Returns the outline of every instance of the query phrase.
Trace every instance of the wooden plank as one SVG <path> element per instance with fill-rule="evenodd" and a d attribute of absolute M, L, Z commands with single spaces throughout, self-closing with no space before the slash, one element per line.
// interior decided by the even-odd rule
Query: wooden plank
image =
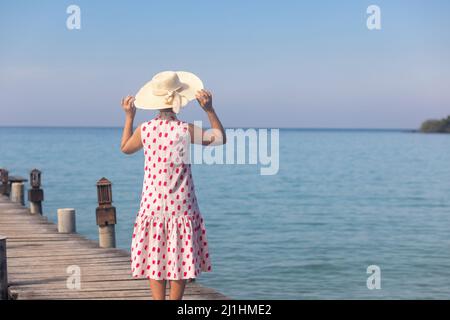
<path fill-rule="evenodd" d="M 81 274 L 81 281 L 100 281 L 109 280 L 113 281 L 118 280 L 129 280 L 131 277 L 131 272 L 129 273 L 123 272 L 123 270 L 119 270 L 115 272 L 111 272 L 112 270 L 106 274 L 99 274 L 96 272 L 92 272 L 88 274 L 82 271 Z M 37 275 L 34 273 L 17 273 L 13 274 L 9 274 L 10 276 L 9 278 L 11 283 L 16 283 L 19 281 L 29 281 L 34 280 L 38 277 L 39 279 L 51 281 L 57 279 L 66 281 L 69 276 L 69 274 L 62 273 L 58 274 L 54 274 L 50 276 L 48 273 L 40 273 Z M 147 282 L 149 280 L 142 280 Z M 137 279 L 133 281 L 138 281 Z"/>
<path fill-rule="evenodd" d="M 144 296 L 151 293 L 148 283 L 146 285 L 134 287 L 117 287 L 115 284 L 113 288 L 109 287 L 95 287 L 93 286 L 85 289 L 82 285 L 80 290 L 73 289 L 49 287 L 41 286 L 42 287 L 39 291 L 35 290 L 36 294 L 45 295 L 60 295 L 71 296 L 94 295 L 96 294 L 105 296 L 112 291 L 113 295 L 126 294 L 132 294 L 138 296 Z M 194 288 L 186 287 L 185 292 L 186 295 L 204 294 L 205 295 L 209 294 L 213 295 L 218 293 L 216 291 L 204 287 L 202 288 Z M 15 290 L 20 294 L 23 292 L 30 292 L 26 286 L 21 286 L 16 288 L 14 285 L 10 287 Z"/>
<path fill-rule="evenodd" d="M 98 255 L 113 254 L 117 256 L 117 253 L 110 251 L 107 249 L 102 249 L 90 248 L 89 250 L 84 248 L 80 249 L 76 248 L 69 251 L 63 248 L 61 249 L 53 250 L 50 252 L 47 250 L 42 250 L 40 249 L 31 251 L 29 250 L 17 249 L 9 250 L 7 256 L 11 258 L 30 257 L 30 258 L 35 257 L 41 257 L 66 256 L 72 256 L 75 255 L 80 256 L 88 255 L 86 256 L 94 255 Z"/>
<path fill-rule="evenodd" d="M 121 266 L 123 265 L 105 267 L 107 266 L 88 266 L 84 265 L 81 271 L 82 275 L 87 274 L 108 274 L 117 272 L 121 271 L 125 274 L 129 274 L 131 278 L 130 267 L 128 266 Z M 46 268 L 36 267 L 34 268 L 36 275 L 54 275 L 52 276 L 63 275 L 68 276 L 67 272 L 67 268 L 51 268 L 47 266 Z M 25 273 L 31 269 L 27 267 L 15 267 L 13 272 L 8 271 L 8 274 L 17 275 L 15 276 L 20 277 L 20 274 Z"/>
<path fill-rule="evenodd" d="M 151 295 L 148 280 L 133 278 L 131 274 L 130 252 L 119 249 L 100 249 L 97 243 L 78 234 L 59 234 L 55 225 L 44 216 L 30 214 L 28 209 L 16 203 L 11 203 L 7 197 L 0 196 L 0 233 L 8 236 L 7 247 L 8 271 L 11 294 L 17 299 L 140 299 L 151 300 Z M 229 299 L 213 289 L 204 287 L 195 282 L 187 284 L 184 299 Z M 69 275 L 66 268 L 71 265 L 79 265 L 81 273 L 81 290 L 67 290 L 67 280 Z"/>
<path fill-rule="evenodd" d="M 105 293 L 110 292 L 122 293 L 137 295 L 139 296 L 150 295 L 151 293 L 150 287 L 148 283 L 143 284 L 139 286 L 124 286 L 120 287 L 115 284 L 112 284 L 108 287 L 101 287 L 91 286 L 87 288 L 84 288 L 82 283 L 80 290 L 68 289 L 62 286 L 61 287 L 39 286 L 24 286 L 20 285 L 16 286 L 10 286 L 10 290 L 17 292 L 18 295 L 25 293 L 32 292 L 43 295 L 49 295 L 82 296 L 91 295 L 97 293 L 105 296 Z M 185 288 L 185 295 L 200 294 L 208 295 L 218 293 L 213 290 L 198 289 L 192 288 Z"/>
<path fill-rule="evenodd" d="M 120 258 L 129 263 L 130 257 L 119 256 L 113 253 L 92 253 L 90 254 L 64 255 L 40 256 L 42 257 L 34 256 L 14 256 L 7 254 L 8 259 L 10 258 L 21 263 L 27 263 L 32 261 L 36 261 L 36 258 L 39 258 L 39 261 L 45 262 L 60 261 L 83 260 L 90 261 L 98 259 L 113 258 Z"/>
<path fill-rule="evenodd" d="M 128 300 L 152 300 L 150 292 L 146 294 L 142 293 L 138 293 L 126 291 L 103 291 L 99 292 L 90 292 L 86 294 L 80 293 L 74 295 L 68 294 L 64 294 L 60 293 L 56 299 L 54 294 L 47 295 L 39 294 L 21 294 L 21 299 L 29 299 L 50 300 L 54 299 L 69 300 Z M 211 293 L 207 294 L 199 293 L 194 293 L 190 294 L 185 294 L 183 298 L 185 300 L 228 300 L 227 297 L 219 293 Z M 169 299 L 169 295 L 166 293 L 166 299 Z"/>

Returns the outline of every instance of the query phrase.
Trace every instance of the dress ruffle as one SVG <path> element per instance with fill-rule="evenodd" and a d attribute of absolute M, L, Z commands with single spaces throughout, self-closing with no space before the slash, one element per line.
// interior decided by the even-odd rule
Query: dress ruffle
<path fill-rule="evenodd" d="M 160 280 L 165 279 L 174 280 L 195 278 L 203 271 L 211 271 L 211 267 L 205 228 L 202 216 L 198 212 L 195 216 L 183 215 L 178 216 L 160 215 L 148 215 L 138 216 L 135 224 L 132 242 L 132 271 L 133 277 L 143 277 Z"/>

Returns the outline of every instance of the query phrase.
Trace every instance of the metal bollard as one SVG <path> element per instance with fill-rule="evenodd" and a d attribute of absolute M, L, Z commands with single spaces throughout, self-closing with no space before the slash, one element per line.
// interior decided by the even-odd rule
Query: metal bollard
<path fill-rule="evenodd" d="M 112 204 L 112 186 L 111 182 L 104 177 L 97 182 L 98 207 L 96 209 L 96 221 L 99 228 L 99 246 L 103 248 L 115 248 L 116 246 L 115 234 L 116 214 L 116 208 Z"/>

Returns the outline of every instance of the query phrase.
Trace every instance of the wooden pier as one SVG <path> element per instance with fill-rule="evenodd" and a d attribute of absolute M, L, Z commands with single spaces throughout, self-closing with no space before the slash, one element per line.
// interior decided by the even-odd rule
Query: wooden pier
<path fill-rule="evenodd" d="M 74 299 L 115 300 L 122 299 L 151 300 L 151 295 L 148 279 L 132 279 L 130 265 L 130 255 L 127 251 L 114 248 L 101 248 L 97 242 L 86 238 L 76 233 L 59 233 L 56 225 L 40 214 L 31 214 L 30 210 L 18 202 L 12 202 L 8 196 L 0 195 L 0 242 L 3 235 L 6 239 L 8 295 L 10 299 Z M 184 300 L 197 300 L 230 299 L 215 290 L 202 286 L 196 282 L 187 283 Z"/>

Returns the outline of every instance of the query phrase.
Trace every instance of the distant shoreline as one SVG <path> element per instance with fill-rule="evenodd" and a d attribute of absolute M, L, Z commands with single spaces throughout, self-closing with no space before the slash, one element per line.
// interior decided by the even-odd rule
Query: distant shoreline
<path fill-rule="evenodd" d="M 437 119 L 439 120 L 434 119 L 430 119 L 423 122 L 421 126 L 420 131 L 423 133 L 430 133 L 449 134 L 450 132 L 450 116 L 446 117 L 448 118 Z"/>

